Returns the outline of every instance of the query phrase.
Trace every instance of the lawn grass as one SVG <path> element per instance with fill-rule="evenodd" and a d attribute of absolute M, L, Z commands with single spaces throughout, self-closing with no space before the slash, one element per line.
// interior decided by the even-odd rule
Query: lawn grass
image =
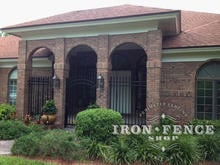
<path fill-rule="evenodd" d="M 36 160 L 32 160 L 24 158 L 12 156 L 0 156 L 0 165 L 58 165 L 55 163 L 50 163 Z"/>

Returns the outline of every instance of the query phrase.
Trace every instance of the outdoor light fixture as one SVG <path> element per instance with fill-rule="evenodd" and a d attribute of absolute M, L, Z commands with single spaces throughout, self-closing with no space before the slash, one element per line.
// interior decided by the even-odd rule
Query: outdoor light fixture
<path fill-rule="evenodd" d="M 100 74 L 97 78 L 97 88 L 98 88 L 103 90 L 104 88 L 104 77 Z"/>
<path fill-rule="evenodd" d="M 60 80 L 56 75 L 55 73 L 52 79 L 53 81 L 53 87 L 56 88 L 60 88 Z"/>

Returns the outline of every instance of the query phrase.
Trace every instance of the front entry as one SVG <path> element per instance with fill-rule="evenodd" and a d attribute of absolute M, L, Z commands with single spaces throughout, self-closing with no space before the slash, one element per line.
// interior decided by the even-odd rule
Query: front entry
<path fill-rule="evenodd" d="M 97 78 L 96 68 L 97 58 L 95 53 L 91 48 L 84 46 L 79 46 L 71 51 L 70 54 L 69 62 L 70 68 L 69 73 L 69 77 L 66 82 L 66 98 L 65 123 L 65 127 L 70 127 L 74 125 L 75 123 L 75 118 L 78 112 L 79 112 L 86 109 L 89 105 L 94 104 L 95 104 L 96 100 L 96 76 Z"/>

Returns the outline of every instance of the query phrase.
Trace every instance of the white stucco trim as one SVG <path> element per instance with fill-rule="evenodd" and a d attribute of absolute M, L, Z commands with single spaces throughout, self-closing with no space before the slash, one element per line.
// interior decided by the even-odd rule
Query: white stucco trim
<path fill-rule="evenodd" d="M 203 47 L 205 48 L 199 47 L 201 48 L 188 48 L 170 49 L 164 49 L 162 52 L 163 56 L 162 57 L 162 62 L 191 62 L 202 61 L 206 61 L 212 59 L 220 59 L 220 47 Z"/>
<path fill-rule="evenodd" d="M 34 58 L 33 60 L 32 67 L 37 68 L 45 68 L 52 67 L 52 65 L 50 61 L 49 60 L 45 60 L 45 58 Z M 16 58 L 12 58 L 14 59 L 0 59 L 0 68 L 13 68 L 17 66 L 18 59 Z"/>
<path fill-rule="evenodd" d="M 17 63 L 18 59 L 16 58 L 12 58 L 14 59 L 0 59 L 0 68 L 13 68 L 17 66 Z"/>

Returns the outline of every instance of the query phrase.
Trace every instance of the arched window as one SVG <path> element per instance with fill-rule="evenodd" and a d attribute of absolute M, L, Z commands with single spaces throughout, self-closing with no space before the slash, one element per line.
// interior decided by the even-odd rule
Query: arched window
<path fill-rule="evenodd" d="M 220 119 L 220 62 L 210 62 L 201 67 L 198 72 L 197 77 L 197 89 L 196 93 L 197 97 L 196 102 L 196 117 L 199 119 L 208 119 L 206 120 L 214 119 Z"/>
<path fill-rule="evenodd" d="M 10 73 L 8 83 L 8 103 L 12 105 L 16 105 L 17 91 L 17 69 L 15 69 Z"/>

